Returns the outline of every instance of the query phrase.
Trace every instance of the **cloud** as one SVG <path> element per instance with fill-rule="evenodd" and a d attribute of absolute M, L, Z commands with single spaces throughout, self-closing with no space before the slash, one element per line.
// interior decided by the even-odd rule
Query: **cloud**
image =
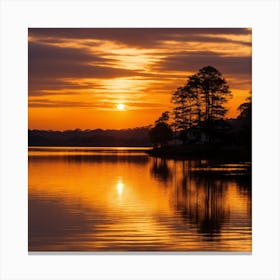
<path fill-rule="evenodd" d="M 29 107 L 34 107 L 47 108 L 51 107 L 62 108 L 70 108 L 74 107 L 81 108 L 87 108 L 91 109 L 96 108 L 100 108 L 100 105 L 96 104 L 92 102 L 74 101 L 70 101 L 43 99 L 33 99 L 29 100 Z M 104 107 L 104 103 L 103 106 L 101 107 Z"/>
<path fill-rule="evenodd" d="M 38 108 L 78 108 L 87 109 L 110 110 L 115 110 L 115 105 L 111 104 L 117 104 L 117 99 L 97 100 L 95 102 L 91 101 L 71 101 L 57 100 L 53 100 L 45 98 L 33 98 L 29 100 L 29 107 Z M 132 101 L 127 100 L 125 103 L 126 105 L 126 110 L 150 109 L 157 108 L 162 108 L 166 107 L 163 104 L 155 102 L 144 102 L 140 101 L 138 102 L 134 100 Z"/>
<path fill-rule="evenodd" d="M 201 68 L 208 65 L 216 67 L 229 82 L 231 87 L 242 89 L 250 88 L 251 74 L 251 30 L 244 28 L 86 28 L 29 28 L 28 82 L 30 99 L 29 106 L 33 108 L 80 108 L 102 110 L 112 110 L 116 101 L 123 100 L 129 110 L 168 108 L 168 97 L 178 87 L 183 85 L 186 81 L 188 76 L 196 72 Z"/>
<path fill-rule="evenodd" d="M 114 41 L 119 43 L 137 47 L 157 47 L 164 41 L 188 41 L 211 42 L 234 42 L 240 44 L 249 44 L 241 40 L 234 40 L 223 37 L 230 35 L 251 35 L 251 29 L 241 28 L 80 28 L 29 28 L 29 35 L 34 37 L 47 39 L 50 40 L 55 38 L 62 39 L 60 38 L 69 39 L 93 39 Z"/>
<path fill-rule="evenodd" d="M 55 79 L 62 78 L 106 78 L 127 76 L 131 76 L 135 74 L 134 71 L 111 67 L 101 65 L 109 65 L 110 60 L 90 53 L 84 49 L 56 47 L 33 42 L 29 42 L 28 72 L 31 83 L 33 78 L 44 77 Z"/>
<path fill-rule="evenodd" d="M 98 90 L 104 89 L 104 87 L 94 79 L 85 80 L 81 79 L 77 79 L 70 78 L 70 79 L 46 77 L 44 75 L 43 77 L 39 76 L 40 77 L 29 77 L 29 96 L 55 95 L 63 95 L 82 94 Z"/>
<path fill-rule="evenodd" d="M 183 52 L 179 53 L 174 53 L 165 58 L 160 61 L 156 67 L 158 70 L 165 71 L 190 71 L 197 72 L 201 68 L 205 66 L 210 65 L 215 67 L 224 74 L 241 76 L 243 75 L 250 76 L 252 69 L 252 61 L 250 56 L 224 56 L 214 52 Z"/>
<path fill-rule="evenodd" d="M 160 103 L 154 102 L 127 102 L 126 105 L 128 105 L 128 109 L 136 110 L 139 109 L 149 109 L 162 108 L 162 109 L 166 108 L 166 105 Z"/>

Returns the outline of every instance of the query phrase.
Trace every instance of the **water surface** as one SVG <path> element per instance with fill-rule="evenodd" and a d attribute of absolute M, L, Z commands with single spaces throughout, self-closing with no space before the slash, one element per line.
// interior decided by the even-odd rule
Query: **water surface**
<path fill-rule="evenodd" d="M 45 147 L 29 147 L 29 239 L 29 251 L 178 251 L 247 252 L 251 251 L 251 191 L 250 162 L 228 162 L 201 160 L 165 160 L 148 156 L 145 152 L 145 148 L 109 148 Z"/>

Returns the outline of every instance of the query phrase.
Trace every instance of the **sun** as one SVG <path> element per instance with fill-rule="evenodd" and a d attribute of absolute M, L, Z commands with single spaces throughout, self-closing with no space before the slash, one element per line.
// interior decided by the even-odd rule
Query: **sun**
<path fill-rule="evenodd" d="M 124 110 L 125 109 L 125 105 L 121 103 L 120 103 L 116 105 L 117 109 L 120 110 Z"/>

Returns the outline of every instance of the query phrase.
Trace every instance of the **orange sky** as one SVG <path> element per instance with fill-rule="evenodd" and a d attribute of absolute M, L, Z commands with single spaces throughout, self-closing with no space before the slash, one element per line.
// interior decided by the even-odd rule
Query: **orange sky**
<path fill-rule="evenodd" d="M 116 129 L 137 127 L 152 124 L 164 110 L 173 110 L 170 101 L 172 93 L 179 87 L 185 84 L 188 76 L 196 72 L 202 67 L 210 65 L 220 70 L 228 82 L 233 96 L 227 104 L 228 112 L 227 117 L 234 117 L 238 114 L 237 108 L 245 99 L 251 90 L 251 30 L 238 28 L 149 28 L 145 29 L 125 28 L 84 28 L 80 29 L 40 28 L 30 28 L 29 33 L 29 82 L 29 129 L 44 129 L 61 130 L 78 128 L 82 129 L 109 128 Z M 116 105 L 121 103 L 125 105 L 124 110 L 118 110 Z"/>

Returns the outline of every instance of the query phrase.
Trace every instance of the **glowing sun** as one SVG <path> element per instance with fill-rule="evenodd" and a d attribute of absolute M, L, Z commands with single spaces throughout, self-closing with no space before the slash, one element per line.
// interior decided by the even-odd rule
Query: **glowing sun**
<path fill-rule="evenodd" d="M 116 105 L 117 109 L 120 110 L 124 110 L 125 109 L 125 105 L 121 103 L 120 103 Z"/>

